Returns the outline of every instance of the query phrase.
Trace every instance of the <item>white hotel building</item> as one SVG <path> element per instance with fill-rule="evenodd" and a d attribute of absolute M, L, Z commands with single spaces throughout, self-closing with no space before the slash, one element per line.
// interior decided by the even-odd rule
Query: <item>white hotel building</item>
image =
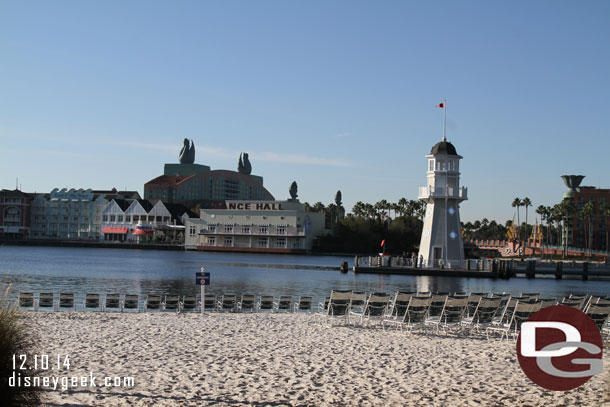
<path fill-rule="evenodd" d="M 325 227 L 325 218 L 324 214 L 312 212 L 306 212 L 303 205 L 296 199 L 286 201 L 226 201 L 226 209 L 200 209 L 200 218 L 190 218 L 185 220 L 186 231 L 185 242 L 186 248 L 209 251 L 261 252 L 274 253 L 303 253 L 311 249 L 316 236 L 322 235 L 329 232 Z"/>

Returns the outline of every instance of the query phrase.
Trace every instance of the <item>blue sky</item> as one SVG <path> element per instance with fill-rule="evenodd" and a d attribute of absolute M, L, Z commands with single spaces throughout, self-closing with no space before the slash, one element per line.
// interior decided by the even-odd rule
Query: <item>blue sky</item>
<path fill-rule="evenodd" d="M 416 199 L 419 186 L 426 185 L 426 155 L 442 135 L 442 110 L 433 106 L 447 98 L 447 136 L 462 156 L 462 185 L 468 187 L 469 199 L 461 205 L 462 221 L 486 218 L 503 222 L 513 217 L 512 199 L 528 196 L 535 206 L 557 204 L 564 189 L 560 174 L 585 174 L 584 184 L 610 188 L 608 177 L 610 60 L 610 2 L 510 1 L 363 2 L 355 1 L 205 1 L 0 2 L 0 188 L 14 188 L 17 176 L 24 191 L 49 192 L 53 187 L 143 189 L 143 184 L 162 173 L 164 163 L 176 162 L 184 137 L 196 141 L 196 162 L 217 169 L 236 169 L 240 151 L 249 152 L 254 174 L 264 176 L 266 188 L 278 199 L 286 199 L 291 182 L 297 180 L 301 201 L 330 203 L 340 188 L 348 211 L 356 201 Z"/>

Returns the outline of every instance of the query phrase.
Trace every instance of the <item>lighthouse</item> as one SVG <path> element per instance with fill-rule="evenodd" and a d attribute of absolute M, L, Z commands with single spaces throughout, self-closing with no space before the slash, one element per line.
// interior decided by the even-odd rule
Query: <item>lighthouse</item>
<path fill-rule="evenodd" d="M 418 198 L 426 203 L 426 207 L 423 228 L 420 243 L 419 254 L 423 259 L 423 265 L 427 267 L 464 268 L 464 252 L 459 213 L 459 204 L 467 198 L 467 188 L 460 187 L 460 174 L 459 169 L 460 161 L 463 157 L 458 154 L 453 144 L 447 141 L 444 135 L 443 139 L 432 147 L 430 154 L 426 155 L 427 161 L 427 186 L 419 188 Z"/>

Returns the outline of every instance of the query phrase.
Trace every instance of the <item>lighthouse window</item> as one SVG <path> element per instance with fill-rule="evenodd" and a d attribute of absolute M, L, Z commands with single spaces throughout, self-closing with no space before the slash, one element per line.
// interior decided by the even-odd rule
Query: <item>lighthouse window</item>
<path fill-rule="evenodd" d="M 442 160 L 438 160 L 436 163 L 436 170 L 439 171 L 444 171 L 444 161 Z"/>
<path fill-rule="evenodd" d="M 434 171 L 434 160 L 432 159 L 430 160 L 429 161 L 429 171 Z"/>

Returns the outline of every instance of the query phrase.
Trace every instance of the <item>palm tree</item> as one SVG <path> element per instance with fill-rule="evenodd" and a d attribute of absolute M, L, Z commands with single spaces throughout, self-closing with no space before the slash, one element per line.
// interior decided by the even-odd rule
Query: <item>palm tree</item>
<path fill-rule="evenodd" d="M 547 211 L 547 207 L 543 205 L 539 205 L 536 210 L 536 214 L 540 215 L 541 223 L 540 228 L 542 228 L 542 225 L 545 220 L 547 223 L 547 234 L 546 232 L 547 238 L 547 242 L 548 240 L 549 219 L 549 211 Z M 543 236 L 543 241 L 539 243 L 545 244 L 544 243 L 544 234 Z"/>
<path fill-rule="evenodd" d="M 592 254 L 592 222 L 593 216 L 596 212 L 595 201 L 589 201 L 585 203 L 581 212 L 581 216 L 583 220 L 583 224 L 586 220 L 585 227 L 586 225 L 585 238 L 585 245 L 588 249 L 589 256 L 593 255 Z"/>
<path fill-rule="evenodd" d="M 567 254 L 569 239 L 569 224 L 575 211 L 574 201 L 569 198 L 565 198 L 558 206 L 558 210 L 559 218 L 563 221 L 562 236 L 563 256 L 564 258 Z"/>
<path fill-rule="evenodd" d="M 408 202 L 408 200 L 404 197 L 399 199 L 398 204 L 400 208 L 400 210 L 401 216 L 405 216 L 407 208 Z"/>
<path fill-rule="evenodd" d="M 325 208 L 324 204 L 321 203 L 321 202 L 317 202 L 313 205 L 312 209 L 314 212 L 318 212 L 320 213 L 324 212 Z"/>
<path fill-rule="evenodd" d="M 610 215 L 610 203 L 604 202 L 600 204 L 600 210 L 604 216 L 606 236 L 605 235 L 606 248 L 606 252 L 610 251 L 609 250 L 609 244 L 608 240 L 609 240 L 608 222 Z"/>
<path fill-rule="evenodd" d="M 517 209 L 517 227 L 516 231 L 518 231 L 520 230 L 520 226 L 519 209 L 521 205 L 522 207 L 522 202 L 520 198 L 516 197 L 513 201 L 512 203 L 512 207 L 516 207 Z M 520 235 L 521 234 L 517 233 L 517 237 L 518 235 L 520 240 Z"/>
<path fill-rule="evenodd" d="M 364 203 L 361 201 L 357 201 L 354 205 L 352 209 L 352 212 L 354 216 L 359 217 L 363 217 L 365 216 L 364 207 Z"/>
<path fill-rule="evenodd" d="M 527 197 L 525 197 L 522 201 L 522 206 L 524 206 L 526 211 L 526 221 L 525 219 L 526 227 L 528 224 L 528 207 L 531 206 L 532 206 L 532 204 L 531 200 Z"/>

